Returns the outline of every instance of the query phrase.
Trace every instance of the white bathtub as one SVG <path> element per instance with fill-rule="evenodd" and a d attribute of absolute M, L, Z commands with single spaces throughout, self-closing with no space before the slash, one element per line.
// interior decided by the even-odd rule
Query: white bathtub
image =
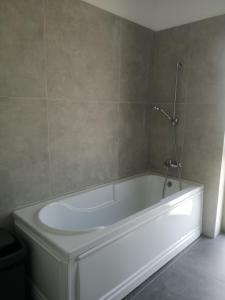
<path fill-rule="evenodd" d="M 183 190 L 179 192 L 177 180 L 169 179 L 170 185 L 166 189 L 166 197 L 162 200 L 163 177 L 155 175 L 145 175 L 132 178 L 52 201 L 47 204 L 39 204 L 15 212 L 15 223 L 17 231 L 26 239 L 31 251 L 31 275 L 36 299 L 61 300 L 76 300 L 121 299 L 192 242 L 200 236 L 201 230 L 203 186 L 188 182 L 183 182 Z"/>

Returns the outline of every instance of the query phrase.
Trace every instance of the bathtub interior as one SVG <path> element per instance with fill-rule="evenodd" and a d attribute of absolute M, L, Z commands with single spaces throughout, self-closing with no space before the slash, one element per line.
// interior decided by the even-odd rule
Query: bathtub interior
<path fill-rule="evenodd" d="M 76 231 L 80 232 L 85 231 L 95 230 L 109 226 L 138 212 L 159 202 L 162 198 L 162 190 L 164 182 L 164 178 L 159 176 L 154 176 L 144 176 L 120 182 L 113 185 L 106 186 L 90 191 L 78 194 L 53 203 L 46 206 L 39 212 L 39 219 L 41 223 L 55 230 L 70 231 Z M 166 196 L 172 195 L 179 191 L 179 188 L 177 180 L 169 179 L 170 184 L 166 188 Z M 184 183 L 183 188 L 189 187 L 187 183 Z"/>
<path fill-rule="evenodd" d="M 140 210 L 155 204 L 162 200 L 162 192 L 165 178 L 161 176 L 149 175 L 150 176 L 145 176 L 128 180 L 120 183 L 115 184 L 115 200 L 137 201 L 137 204 L 140 205 Z M 173 179 L 169 178 L 166 186 L 165 193 L 165 197 L 167 197 L 178 192 L 179 190 L 179 184 L 178 180 Z M 188 183 L 183 181 L 182 188 L 184 189 L 188 187 Z"/>

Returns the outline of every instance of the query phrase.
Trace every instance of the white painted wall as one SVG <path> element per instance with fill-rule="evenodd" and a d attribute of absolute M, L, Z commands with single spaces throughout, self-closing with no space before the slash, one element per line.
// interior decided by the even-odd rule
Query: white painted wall
<path fill-rule="evenodd" d="M 156 8 L 156 17 L 153 22 L 153 29 L 158 30 L 180 25 L 193 22 L 199 20 L 218 15 L 225 14 L 225 0 L 156 0 L 157 3 Z"/>
<path fill-rule="evenodd" d="M 108 11 L 154 30 L 159 30 L 168 28 L 188 23 L 210 17 L 223 14 L 225 13 L 225 0 L 84 0 L 84 1 L 99 7 Z"/>
<path fill-rule="evenodd" d="M 224 209 L 224 205 L 225 187 L 225 137 L 224 135 L 223 146 L 222 159 L 221 163 L 220 178 L 219 186 L 218 199 L 216 210 L 215 223 L 215 230 L 214 234 L 215 238 L 220 232 L 222 228 L 222 230 L 224 229 L 223 226 L 225 223 L 225 214 L 223 210 Z"/>
<path fill-rule="evenodd" d="M 84 1 L 94 5 L 108 11 L 127 19 L 152 29 L 153 27 L 153 23 L 152 21 L 154 17 L 154 13 L 155 9 L 154 10 L 155 3 L 154 5 L 155 0 L 82 0 Z"/>

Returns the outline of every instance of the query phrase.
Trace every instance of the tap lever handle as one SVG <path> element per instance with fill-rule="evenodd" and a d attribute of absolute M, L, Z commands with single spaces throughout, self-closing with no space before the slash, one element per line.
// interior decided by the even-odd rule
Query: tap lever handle
<path fill-rule="evenodd" d="M 182 164 L 181 162 L 177 162 L 176 160 L 169 159 L 164 162 L 164 166 L 169 169 L 170 168 L 174 169 L 181 168 L 182 168 Z"/>

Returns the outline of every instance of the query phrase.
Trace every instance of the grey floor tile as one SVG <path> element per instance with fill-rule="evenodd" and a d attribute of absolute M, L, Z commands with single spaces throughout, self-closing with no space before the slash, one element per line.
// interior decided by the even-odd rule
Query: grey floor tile
<path fill-rule="evenodd" d="M 214 240 L 202 238 L 196 243 L 191 246 L 174 260 L 163 268 L 155 275 L 151 277 L 144 283 L 129 295 L 126 298 L 126 300 L 182 300 L 224 300 L 225 290 L 225 236 L 222 235 Z"/>

